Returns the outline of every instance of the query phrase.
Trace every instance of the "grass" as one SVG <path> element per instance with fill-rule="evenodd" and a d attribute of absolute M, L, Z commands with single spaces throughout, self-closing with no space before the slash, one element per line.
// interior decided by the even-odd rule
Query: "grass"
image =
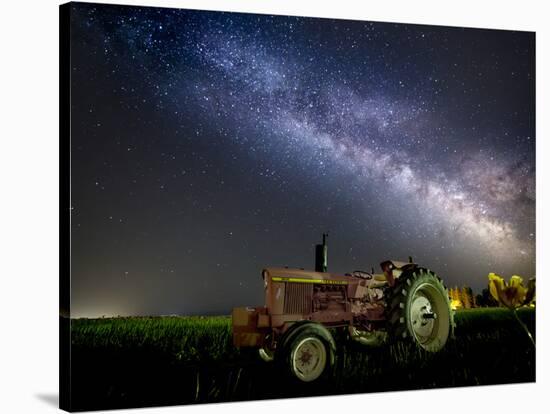
<path fill-rule="evenodd" d="M 378 348 L 367 348 L 358 344 L 346 342 L 340 342 L 334 378 L 321 384 L 297 384 L 289 381 L 276 365 L 262 362 L 249 350 L 239 351 L 232 346 L 230 317 L 153 317 L 86 319 L 72 320 L 72 375 L 73 409 L 80 410 L 195 403 L 366 392 L 526 382 L 535 381 L 535 351 L 522 329 L 508 309 L 468 309 L 456 313 L 455 339 L 449 341 L 444 350 L 436 354 L 424 353 L 409 342 L 394 342 Z M 535 313 L 533 309 L 523 309 L 518 314 L 535 334 Z"/>
<path fill-rule="evenodd" d="M 142 351 L 149 351 L 164 355 L 176 361 L 185 363 L 214 362 L 227 358 L 230 354 L 238 354 L 231 346 L 231 318 L 227 316 L 203 317 L 138 317 L 87 319 L 72 320 L 72 344 L 74 348 L 87 349 L 120 350 L 124 352 L 130 349 Z"/>

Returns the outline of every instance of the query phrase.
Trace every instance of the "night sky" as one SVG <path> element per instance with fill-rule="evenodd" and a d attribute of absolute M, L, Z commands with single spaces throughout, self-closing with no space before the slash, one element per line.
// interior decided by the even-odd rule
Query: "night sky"
<path fill-rule="evenodd" d="M 269 266 L 314 267 L 314 247 L 323 232 L 329 231 L 329 271 L 342 273 L 375 268 L 385 259 L 407 260 L 407 256 L 438 273 L 448 286 L 469 285 L 477 292 L 486 286 L 488 271 L 532 277 L 535 271 L 535 40 L 534 33 L 246 14 L 84 4 L 75 3 L 72 12 L 71 102 L 72 222 L 72 316 L 229 313 L 232 306 L 263 305 L 262 268 Z"/>

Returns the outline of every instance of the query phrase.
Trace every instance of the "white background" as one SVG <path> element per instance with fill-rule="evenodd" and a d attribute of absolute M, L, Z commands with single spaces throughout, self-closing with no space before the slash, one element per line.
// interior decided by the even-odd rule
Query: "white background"
<path fill-rule="evenodd" d="M 2 2 L 0 33 L 0 105 L 0 409 L 2 413 L 36 413 L 57 411 L 58 367 L 58 29 L 58 1 L 18 1 Z M 327 412 L 344 411 L 388 413 L 396 412 L 459 413 L 496 412 L 500 413 L 543 412 L 549 391 L 548 332 L 545 270 L 548 266 L 549 242 L 548 220 L 543 211 L 548 208 L 548 168 L 542 160 L 548 161 L 548 122 L 543 116 L 543 110 L 548 114 L 550 32 L 549 28 L 550 14 L 544 8 L 545 1 L 405 1 L 316 1 L 278 0 L 236 1 L 193 0 L 165 1 L 142 0 L 117 3 L 156 5 L 171 7 L 223 10 L 413 23 L 528 30 L 537 32 L 537 248 L 538 299 L 537 320 L 538 329 L 537 384 L 530 384 L 314 398 L 132 410 L 137 413 L 209 413 L 216 412 L 239 413 L 278 413 L 282 411 Z"/>

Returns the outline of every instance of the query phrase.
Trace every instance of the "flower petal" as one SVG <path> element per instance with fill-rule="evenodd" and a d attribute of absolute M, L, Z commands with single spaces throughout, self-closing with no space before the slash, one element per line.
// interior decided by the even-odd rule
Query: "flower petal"
<path fill-rule="evenodd" d="M 529 304 L 535 300 L 536 300 L 536 280 L 535 278 L 531 278 L 528 282 L 526 296 L 524 302 L 525 305 Z"/>
<path fill-rule="evenodd" d="M 496 286 L 498 282 L 494 279 L 490 277 L 491 275 L 490 273 L 489 278 L 489 290 L 491 295 L 495 300 L 499 301 L 499 298 L 497 288 Z"/>
<path fill-rule="evenodd" d="M 489 290 L 494 299 L 498 301 L 499 303 L 503 304 L 505 282 L 502 278 L 494 273 L 489 273 L 488 277 L 489 279 Z"/>
<path fill-rule="evenodd" d="M 523 284 L 523 278 L 517 275 L 513 275 L 510 279 L 508 286 L 513 287 L 517 287 Z"/>

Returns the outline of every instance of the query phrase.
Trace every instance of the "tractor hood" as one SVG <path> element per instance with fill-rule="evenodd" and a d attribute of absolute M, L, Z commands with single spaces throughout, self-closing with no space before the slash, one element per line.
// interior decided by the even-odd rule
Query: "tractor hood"
<path fill-rule="evenodd" d="M 263 270 L 262 273 L 265 281 L 267 276 L 274 282 L 290 282 L 324 284 L 347 284 L 349 280 L 349 276 L 342 275 L 323 272 L 308 271 L 303 269 L 285 268 L 270 267 Z"/>

